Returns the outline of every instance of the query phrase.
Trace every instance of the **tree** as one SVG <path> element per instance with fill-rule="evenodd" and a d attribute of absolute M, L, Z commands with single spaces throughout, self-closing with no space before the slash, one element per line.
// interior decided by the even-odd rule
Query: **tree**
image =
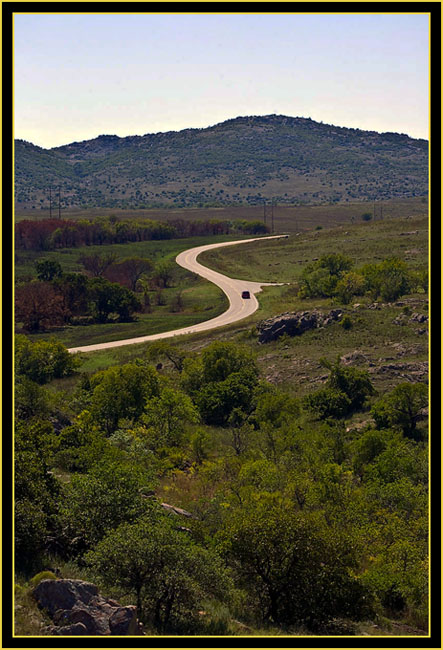
<path fill-rule="evenodd" d="M 152 311 L 151 307 L 151 303 L 149 295 L 149 292 L 151 288 L 151 282 L 147 279 L 142 277 L 138 280 L 137 285 L 137 289 L 143 293 L 143 299 L 144 309 L 145 313 L 149 313 Z"/>
<path fill-rule="evenodd" d="M 62 274 L 62 268 L 59 262 L 53 260 L 46 259 L 35 262 L 35 266 L 37 274 L 37 278 L 42 281 L 51 281 Z"/>
<path fill-rule="evenodd" d="M 60 342 L 55 339 L 32 341 L 25 336 L 17 334 L 15 338 L 15 368 L 17 376 L 24 376 L 42 385 L 55 378 L 61 378 L 71 375 L 79 365 L 80 363 L 77 357 L 69 353 L 66 347 Z"/>
<path fill-rule="evenodd" d="M 88 280 L 87 276 L 81 273 L 64 273 L 60 276 L 56 277 L 53 283 L 63 297 L 65 308 L 70 316 L 85 314 L 88 308 Z"/>
<path fill-rule="evenodd" d="M 336 294 L 344 304 L 349 304 L 349 303 L 355 295 L 362 295 L 365 288 L 365 281 L 363 276 L 357 273 L 351 271 L 344 274 L 336 285 L 335 292 Z"/>
<path fill-rule="evenodd" d="M 172 363 L 176 370 L 180 373 L 183 371 L 184 361 L 187 358 L 188 354 L 185 350 L 165 340 L 159 340 L 149 345 L 147 353 L 147 358 L 152 361 L 160 358 L 165 357 Z"/>
<path fill-rule="evenodd" d="M 90 408 L 93 416 L 105 430 L 109 434 L 115 431 L 118 426 L 119 420 L 126 419 L 137 421 L 145 410 L 147 400 L 160 396 L 160 390 L 158 376 L 153 368 L 144 364 L 136 363 L 131 363 L 121 366 L 111 367 L 94 375 L 91 379 L 92 394 L 90 400 Z"/>
<path fill-rule="evenodd" d="M 384 300 L 388 301 L 392 301 L 409 292 L 411 288 L 412 284 L 409 270 L 405 262 L 397 258 L 389 258 L 378 264 L 368 264 L 362 267 L 361 271 L 366 283 L 366 289 L 371 292 L 374 298 L 380 297 Z"/>
<path fill-rule="evenodd" d="M 343 274 L 351 269 L 353 265 L 353 260 L 342 254 L 339 253 L 335 254 L 330 254 L 323 256 L 318 260 L 306 266 L 302 275 L 303 284 L 301 294 L 311 297 L 330 297 L 335 295 L 336 287 Z"/>
<path fill-rule="evenodd" d="M 198 422 L 198 413 L 192 402 L 188 396 L 166 386 L 162 388 L 159 396 L 154 396 L 146 402 L 141 422 L 151 430 L 150 438 L 155 447 L 178 446 L 181 442 L 187 424 Z"/>
<path fill-rule="evenodd" d="M 135 464 L 105 460 L 96 465 L 86 474 L 73 474 L 70 481 L 66 486 L 61 500 L 59 521 L 62 528 L 66 546 L 71 552 L 76 550 L 81 552 L 97 544 L 105 535 L 124 522 L 133 522 L 145 512 L 148 506 L 142 492 L 152 488 L 153 480 L 151 475 Z"/>
<path fill-rule="evenodd" d="M 334 365 L 323 358 L 320 362 L 322 366 L 330 370 L 330 374 L 326 383 L 327 387 L 343 392 L 350 399 L 350 410 L 353 411 L 360 409 L 369 395 L 375 394 L 375 390 L 373 386 L 367 371 L 355 368 L 343 366 L 338 357 Z"/>
<path fill-rule="evenodd" d="M 391 428 L 400 429 L 405 436 L 414 439 L 420 438 L 420 434 L 417 430 L 417 423 L 422 416 L 422 412 L 428 403 L 428 387 L 422 383 L 414 383 L 405 382 L 398 385 L 393 391 L 389 393 L 376 403 L 371 410 L 371 414 L 374 419 L 377 429 Z"/>
<path fill-rule="evenodd" d="M 108 534 L 85 559 L 91 567 L 101 575 L 107 585 L 120 587 L 127 592 L 135 595 L 139 614 L 143 620 L 152 622 L 159 632 L 164 632 L 173 626 L 177 627 L 186 621 L 188 629 L 190 621 L 208 598 L 225 598 L 231 587 L 231 583 L 219 557 L 214 553 L 194 543 L 187 533 L 178 530 L 174 522 L 166 517 L 152 513 L 131 524 L 124 524 Z"/>
<path fill-rule="evenodd" d="M 159 288 L 166 288 L 169 286 L 172 279 L 173 270 L 174 266 L 169 260 L 163 260 L 156 264 L 152 276 L 153 280 Z"/>
<path fill-rule="evenodd" d="M 366 212 L 361 215 L 361 219 L 366 222 L 371 220 L 372 218 L 372 214 L 370 212 Z"/>
<path fill-rule="evenodd" d="M 54 529 L 54 521 L 59 495 L 59 483 L 49 471 L 53 448 L 56 443 L 50 423 L 42 421 L 17 423 L 15 434 L 15 445 L 14 466 L 15 488 L 14 492 L 15 502 L 14 522 L 15 542 L 15 561 L 17 569 L 28 573 L 39 569 L 42 556 L 48 545 L 48 537 Z"/>
<path fill-rule="evenodd" d="M 136 292 L 137 284 L 146 274 L 151 272 L 153 268 L 153 264 L 151 260 L 144 258 L 127 258 L 119 262 L 115 263 L 108 267 L 105 273 L 106 277 L 111 281 L 122 284 L 131 290 Z"/>
<path fill-rule="evenodd" d="M 62 325 L 66 320 L 68 313 L 64 305 L 63 297 L 50 283 L 37 281 L 25 284 L 18 285 L 15 292 L 15 315 L 17 320 L 23 322 L 23 328 L 30 332 L 35 332 L 54 325 Z"/>
<path fill-rule="evenodd" d="M 254 498 L 234 513 L 216 537 L 220 549 L 230 562 L 240 581 L 240 585 L 247 590 L 251 604 L 257 608 L 263 620 L 284 626 L 303 625 L 312 631 L 319 631 L 328 620 L 334 617 L 356 618 L 362 615 L 367 605 L 365 590 L 351 572 L 356 563 L 350 547 L 339 533 L 328 529 L 319 515 L 293 511 L 288 507 Z"/>
<path fill-rule="evenodd" d="M 367 397 L 374 394 L 375 390 L 370 380 L 368 371 L 342 366 L 339 357 L 334 364 L 322 358 L 320 364 L 331 371 L 325 386 L 305 398 L 305 404 L 321 418 L 334 417 L 343 417 L 357 410 L 361 409 Z"/>
<path fill-rule="evenodd" d="M 117 261 L 117 253 L 109 253 L 102 255 L 95 253 L 90 255 L 83 255 L 79 257 L 79 261 L 88 273 L 93 277 L 99 277 L 103 275 L 107 269 Z"/>
<path fill-rule="evenodd" d="M 215 342 L 207 347 L 199 359 L 190 359 L 185 361 L 184 370 L 182 374 L 182 384 L 197 406 L 203 419 L 206 423 L 224 426 L 228 424 L 231 412 L 235 409 L 240 409 L 248 413 L 252 410 L 254 391 L 258 383 L 258 369 L 254 359 L 249 351 L 231 343 Z"/>
<path fill-rule="evenodd" d="M 116 283 L 112 283 L 104 278 L 96 277 L 89 281 L 88 286 L 88 295 L 96 320 L 102 323 L 106 322 L 112 313 L 117 313 L 121 321 L 126 321 L 131 319 L 133 313 L 142 309 L 140 302 L 132 292 Z"/>

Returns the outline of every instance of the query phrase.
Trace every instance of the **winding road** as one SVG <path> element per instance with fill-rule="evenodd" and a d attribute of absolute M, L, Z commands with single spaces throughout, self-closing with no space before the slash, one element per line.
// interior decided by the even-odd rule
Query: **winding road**
<path fill-rule="evenodd" d="M 255 295 L 261 291 L 263 286 L 274 286 L 279 283 L 254 282 L 234 279 L 210 269 L 197 262 L 197 258 L 202 252 L 222 247 L 236 245 L 249 242 L 286 237 L 285 235 L 274 235 L 274 236 L 226 242 L 200 246 L 182 252 L 176 258 L 177 264 L 190 271 L 197 274 L 213 283 L 222 289 L 229 299 L 229 308 L 217 317 L 188 327 L 156 334 L 127 339 L 71 348 L 67 351 L 72 353 L 79 352 L 89 352 L 162 339 L 209 330 L 236 322 L 247 317 L 256 311 L 258 307 L 258 302 Z M 246 290 L 250 292 L 250 299 L 243 299 L 240 294 Z"/>

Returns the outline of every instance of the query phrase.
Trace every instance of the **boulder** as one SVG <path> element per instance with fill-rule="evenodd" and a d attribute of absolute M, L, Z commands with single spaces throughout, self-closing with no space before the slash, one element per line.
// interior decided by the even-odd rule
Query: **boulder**
<path fill-rule="evenodd" d="M 140 635 L 135 606 L 122 606 L 114 600 L 102 598 L 95 585 L 81 580 L 65 579 L 57 580 L 43 580 L 33 591 L 33 595 L 40 607 L 46 610 L 56 625 L 48 628 L 50 634 L 71 636 L 82 635 L 100 636 L 109 635 Z"/>
<path fill-rule="evenodd" d="M 333 309 L 328 314 L 324 314 L 316 310 L 310 311 L 291 312 L 287 312 L 275 317 L 262 321 L 258 326 L 258 339 L 259 343 L 266 343 L 277 339 L 285 334 L 292 336 L 300 335 L 306 331 L 316 328 L 323 327 L 342 317 L 343 313 L 341 309 Z"/>

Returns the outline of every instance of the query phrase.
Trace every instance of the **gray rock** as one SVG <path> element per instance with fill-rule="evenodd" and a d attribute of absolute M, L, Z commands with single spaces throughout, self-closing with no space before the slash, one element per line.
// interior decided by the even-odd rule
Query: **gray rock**
<path fill-rule="evenodd" d="M 113 635 L 140 635 L 135 606 L 121 606 L 117 601 L 101 597 L 96 586 L 91 583 L 79 580 L 61 579 L 63 580 L 42 580 L 34 590 L 33 594 L 39 606 L 47 611 L 56 625 L 48 628 L 50 634 L 59 635 L 90 635 L 94 636 Z"/>
<path fill-rule="evenodd" d="M 306 311 L 294 312 L 287 312 L 275 317 L 262 321 L 258 326 L 258 337 L 259 343 L 266 343 L 277 339 L 284 335 L 293 336 L 299 335 L 311 329 L 323 327 L 340 318 L 343 314 L 342 309 L 333 309 L 328 314 L 324 314 L 315 309 L 311 312 Z"/>

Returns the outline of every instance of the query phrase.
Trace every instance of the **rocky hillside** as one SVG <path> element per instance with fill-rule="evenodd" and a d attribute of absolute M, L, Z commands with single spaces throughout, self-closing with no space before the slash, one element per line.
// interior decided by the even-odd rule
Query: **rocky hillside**
<path fill-rule="evenodd" d="M 380 133 L 332 126 L 304 118 L 271 115 L 258 117 L 238 117 L 205 129 L 187 129 L 182 131 L 123 137 L 108 135 L 47 150 L 21 140 L 15 142 L 16 207 L 48 210 L 50 185 L 54 203 L 57 208 L 59 187 L 62 207 L 144 208 L 170 206 L 210 206 L 238 204 L 256 205 L 273 198 L 280 204 L 302 204 L 365 200 L 381 200 L 398 197 L 425 196 L 427 192 L 428 142 L 395 133 Z"/>

